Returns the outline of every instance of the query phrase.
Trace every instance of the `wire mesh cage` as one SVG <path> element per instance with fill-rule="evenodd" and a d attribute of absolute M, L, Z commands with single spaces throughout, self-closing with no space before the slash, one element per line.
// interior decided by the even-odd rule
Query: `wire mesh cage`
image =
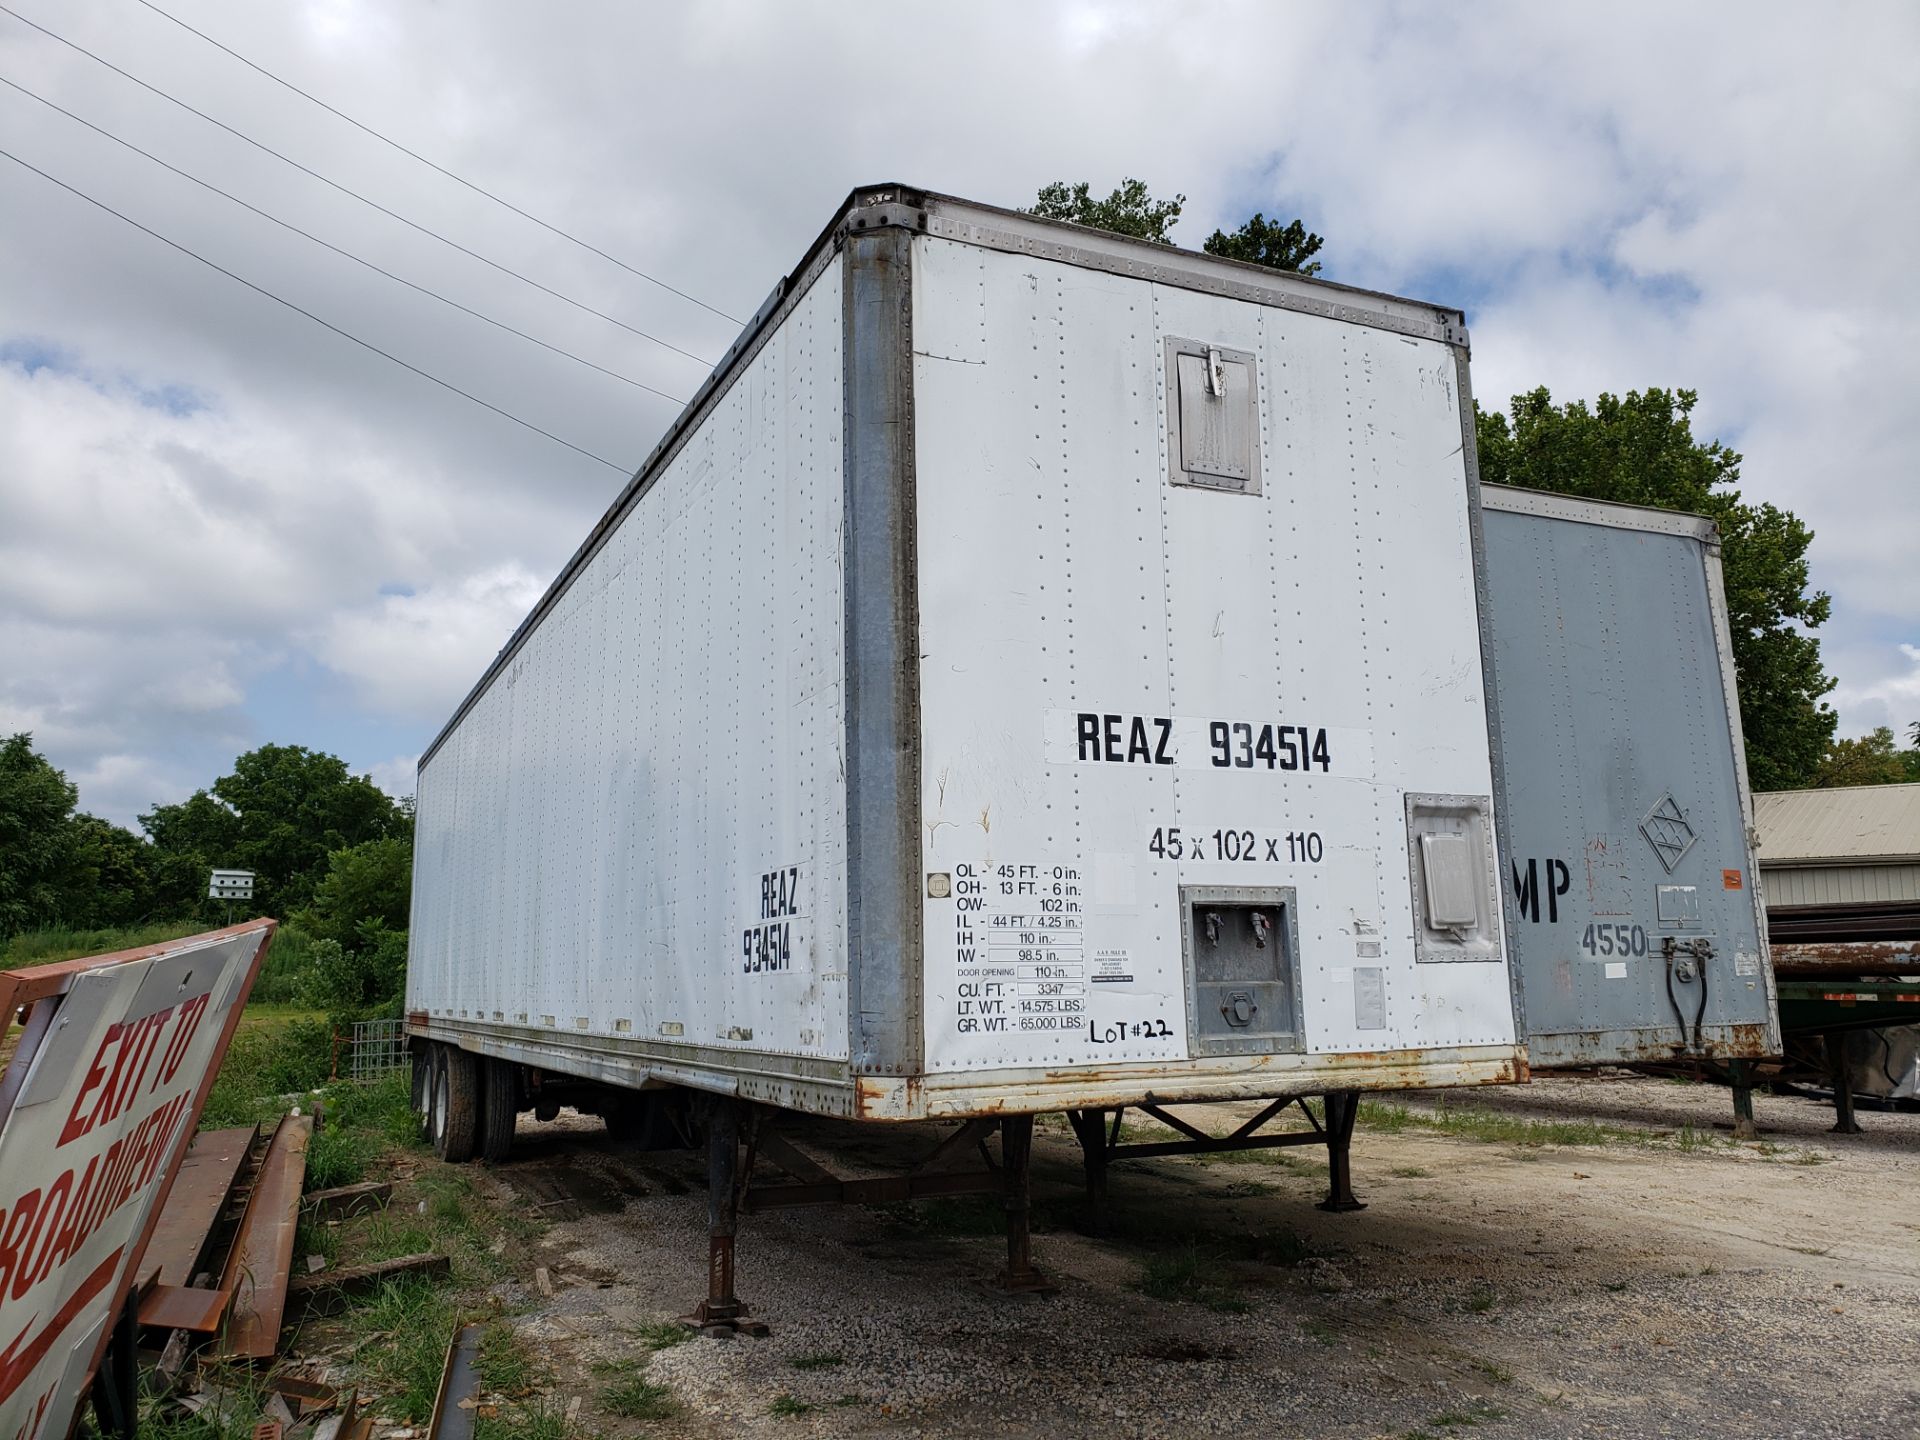
<path fill-rule="evenodd" d="M 349 1077 L 354 1080 L 371 1079 L 407 1067 L 410 1058 L 403 1020 L 358 1021 L 354 1023 L 349 1059 Z"/>

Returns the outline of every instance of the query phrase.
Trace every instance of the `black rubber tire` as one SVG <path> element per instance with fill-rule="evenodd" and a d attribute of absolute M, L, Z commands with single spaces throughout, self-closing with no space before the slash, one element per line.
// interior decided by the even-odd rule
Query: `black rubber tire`
<path fill-rule="evenodd" d="M 481 1101 L 478 1057 L 457 1047 L 443 1045 L 437 1069 L 437 1098 L 434 1141 L 437 1156 L 450 1163 L 463 1163 L 473 1158 L 480 1116 Z"/>
<path fill-rule="evenodd" d="M 519 1078 L 517 1065 L 503 1060 L 488 1057 L 482 1061 L 484 1093 L 482 1101 L 479 1149 L 481 1158 L 495 1163 L 507 1160 L 512 1146 L 519 1103 Z"/>
<path fill-rule="evenodd" d="M 410 1051 L 411 1104 L 421 1136 L 430 1138 L 434 1079 L 433 1064 L 434 1047 L 429 1043 L 415 1042 Z"/>

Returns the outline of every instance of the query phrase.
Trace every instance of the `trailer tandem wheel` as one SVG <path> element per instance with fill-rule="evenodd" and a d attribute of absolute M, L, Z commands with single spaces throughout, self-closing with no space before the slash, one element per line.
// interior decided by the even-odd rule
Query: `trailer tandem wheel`
<path fill-rule="evenodd" d="M 484 1092 L 480 1108 L 479 1149 L 482 1160 L 496 1163 L 507 1159 L 512 1145 L 519 1102 L 519 1084 L 518 1067 L 511 1062 L 495 1058 L 482 1060 Z"/>
<path fill-rule="evenodd" d="M 480 1086 L 478 1057 L 454 1046 L 441 1044 L 436 1047 L 440 1053 L 435 1066 L 434 1148 L 440 1158 L 451 1163 L 463 1163 L 473 1157 L 477 1135 L 480 1105 Z"/>

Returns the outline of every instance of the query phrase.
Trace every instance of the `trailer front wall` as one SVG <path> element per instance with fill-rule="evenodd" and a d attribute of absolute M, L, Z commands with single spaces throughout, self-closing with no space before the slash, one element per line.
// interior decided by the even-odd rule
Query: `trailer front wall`
<path fill-rule="evenodd" d="M 1629 529 L 1619 508 L 1490 488 L 1484 516 L 1499 715 L 1506 761 L 1511 885 L 1531 1062 L 1550 1067 L 1663 1059 L 1693 1048 L 1733 1057 L 1777 1054 L 1779 1034 L 1753 860 L 1735 718 L 1729 715 L 1731 655 L 1715 624 L 1716 565 L 1702 536 L 1672 531 L 1707 522 L 1669 516 Z M 1704 945 L 1707 958 L 1684 957 L 1701 979 L 1670 979 L 1669 947 Z"/>
<path fill-rule="evenodd" d="M 1407 794 L 1493 795 L 1456 353 L 1443 343 L 1044 259 L 920 237 L 914 241 L 913 322 L 921 694 L 926 1069 L 945 1072 L 1124 1065 L 1185 1069 L 1195 1009 L 1183 960 L 1182 886 L 1285 897 L 1297 955 L 1298 1054 L 1252 1058 L 1242 1068 L 1409 1051 L 1511 1054 L 1516 1027 L 1495 899 L 1489 953 L 1435 963 L 1416 956 L 1406 805 Z M 1251 357 L 1258 374 L 1257 494 L 1170 484 L 1167 377 L 1170 339 Z M 1324 764 L 1275 765 L 1273 737 L 1321 750 Z M 1225 724 L 1231 755 L 1218 764 L 1214 725 Z M 1080 726 L 1099 716 L 1091 758 Z"/>
<path fill-rule="evenodd" d="M 700 1050 L 710 1066 L 742 1051 L 844 1061 L 847 1050 L 842 544 L 842 267 L 830 263 L 527 638 L 512 662 L 474 701 L 420 771 L 408 1008 L 534 1043 L 562 1031 L 574 1049 L 607 1040 L 637 1054 Z"/>

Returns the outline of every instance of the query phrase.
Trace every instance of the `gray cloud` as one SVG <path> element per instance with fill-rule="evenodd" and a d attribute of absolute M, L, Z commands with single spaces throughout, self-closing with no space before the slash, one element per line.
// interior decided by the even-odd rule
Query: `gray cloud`
<path fill-rule="evenodd" d="M 1330 276 L 1473 305 L 1476 387 L 1486 404 L 1543 381 L 1565 397 L 1660 383 L 1700 388 L 1702 427 L 1744 450 L 1748 493 L 1796 508 L 1819 530 L 1815 578 L 1837 597 L 1829 645 L 1850 730 L 1907 702 L 1905 642 L 1920 643 L 1914 334 L 1920 291 L 1909 256 L 1920 134 L 1915 12 L 1893 6 L 1782 7 L 1341 7 L 1012 5 L 894 9 L 796 4 L 390 7 L 341 0 L 284 7 L 176 0 L 191 22 L 434 158 L 735 314 L 748 315 L 854 183 L 895 178 L 1016 204 L 1050 178 L 1142 179 L 1187 194 L 1186 244 L 1256 208 L 1305 218 L 1327 236 Z M 621 478 L 365 354 L 0 160 L 0 575 L 0 722 L 32 726 L 96 808 L 124 817 L 203 782 L 255 732 L 248 709 L 290 664 L 333 675 L 378 735 L 345 727 L 347 758 L 394 779 L 604 506 Z M 589 449 L 636 464 L 674 407 L 480 326 L 228 206 L 9 91 L 0 91 L 0 144 L 299 304 Z M 127 0 L 79 8 L 21 0 L 22 10 L 289 154 L 586 302 L 705 355 L 726 347 L 730 326 L 476 197 L 300 101 Z M 0 72 L 327 239 L 650 385 L 690 394 L 700 368 L 436 246 L 0 16 Z"/>

